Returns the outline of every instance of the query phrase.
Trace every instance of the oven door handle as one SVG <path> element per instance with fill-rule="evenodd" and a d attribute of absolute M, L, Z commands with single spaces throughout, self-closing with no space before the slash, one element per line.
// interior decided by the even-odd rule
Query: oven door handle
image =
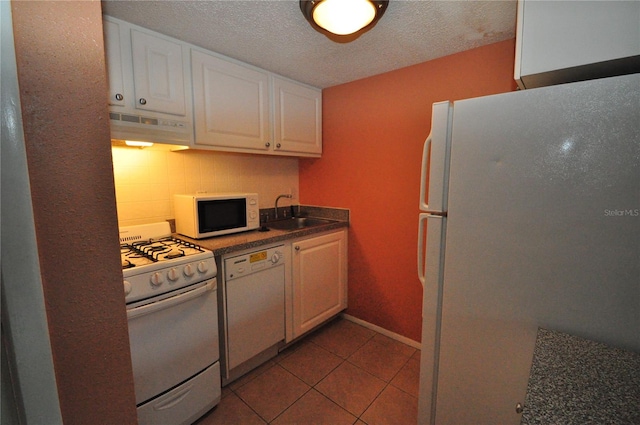
<path fill-rule="evenodd" d="M 127 310 L 127 316 L 128 320 L 172 307 L 203 295 L 207 292 L 216 289 L 216 278 L 208 280 L 207 284 L 196 289 L 183 293 L 179 295 L 167 298 L 160 301 L 133 308 Z"/>

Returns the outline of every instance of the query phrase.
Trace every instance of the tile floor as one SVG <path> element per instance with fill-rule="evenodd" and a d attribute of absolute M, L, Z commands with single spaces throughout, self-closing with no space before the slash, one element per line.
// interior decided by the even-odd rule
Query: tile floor
<path fill-rule="evenodd" d="M 200 425 L 230 424 L 237 425 L 268 424 L 328 425 L 355 424 L 359 425 L 412 424 L 417 423 L 417 405 L 420 351 L 348 320 L 339 318 L 306 337 L 301 341 L 282 352 L 276 357 L 223 389 L 221 402 L 195 424 Z"/>

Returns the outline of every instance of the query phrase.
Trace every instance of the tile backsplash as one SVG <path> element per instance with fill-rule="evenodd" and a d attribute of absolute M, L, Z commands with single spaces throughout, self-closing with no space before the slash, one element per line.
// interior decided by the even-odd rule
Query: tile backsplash
<path fill-rule="evenodd" d="M 298 158 L 192 150 L 172 151 L 168 146 L 156 145 L 151 148 L 112 147 L 112 152 L 119 226 L 151 223 L 173 218 L 173 194 L 203 192 L 255 192 L 259 194 L 260 208 L 272 207 L 277 196 L 292 190 L 294 197 L 290 203 L 298 204 Z M 282 199 L 281 206 L 288 205 L 289 199 Z"/>

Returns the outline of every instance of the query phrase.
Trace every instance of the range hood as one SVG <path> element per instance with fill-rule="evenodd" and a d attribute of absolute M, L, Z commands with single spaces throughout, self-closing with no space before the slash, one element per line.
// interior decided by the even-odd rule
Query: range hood
<path fill-rule="evenodd" d="M 120 140 L 131 140 L 189 146 L 193 141 L 193 124 L 188 120 L 170 119 L 153 116 L 155 114 L 139 115 L 127 113 L 111 112 L 109 114 L 110 119 L 111 139 Z"/>

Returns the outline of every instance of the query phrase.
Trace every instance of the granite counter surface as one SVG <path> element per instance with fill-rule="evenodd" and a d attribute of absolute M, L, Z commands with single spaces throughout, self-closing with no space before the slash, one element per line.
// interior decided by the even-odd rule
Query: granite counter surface
<path fill-rule="evenodd" d="M 589 424 L 616 425 L 640 425 L 640 353 L 623 350 L 560 332 L 540 328 L 538 332 L 521 425 L 585 425 Z"/>
<path fill-rule="evenodd" d="M 177 238 L 191 242 L 204 248 L 212 251 L 217 256 L 240 251 L 247 249 L 270 245 L 276 243 L 295 239 L 319 233 L 345 228 L 349 227 L 349 211 L 345 209 L 332 208 L 308 206 L 300 206 L 298 212 L 299 216 L 327 219 L 333 221 L 330 223 L 301 229 L 291 230 L 286 230 L 270 229 L 266 231 L 255 230 L 239 233 L 203 239 L 193 239 L 180 234 L 173 234 Z"/>

